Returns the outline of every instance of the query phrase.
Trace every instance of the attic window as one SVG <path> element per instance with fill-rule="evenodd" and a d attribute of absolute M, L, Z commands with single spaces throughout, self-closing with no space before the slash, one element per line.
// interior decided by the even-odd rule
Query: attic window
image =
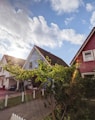
<path fill-rule="evenodd" d="M 29 63 L 29 68 L 32 68 L 32 62 Z"/>
<path fill-rule="evenodd" d="M 92 50 L 87 50 L 89 51 L 83 51 L 83 59 L 85 62 L 88 61 L 93 61 L 94 59 L 93 53 Z"/>

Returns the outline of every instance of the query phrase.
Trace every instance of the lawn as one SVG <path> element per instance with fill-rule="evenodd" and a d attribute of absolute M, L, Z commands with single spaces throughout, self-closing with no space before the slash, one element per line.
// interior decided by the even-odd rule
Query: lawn
<path fill-rule="evenodd" d="M 8 100 L 8 104 L 6 108 L 12 107 L 17 105 L 25 103 L 30 101 L 33 100 L 33 95 L 30 91 L 29 93 L 26 92 L 24 96 L 24 102 L 22 102 L 22 96 L 21 95 L 14 97 L 10 97 Z M 3 99 L 1 100 L 0 101 L 0 110 L 5 109 L 5 105 L 3 104 L 5 104 L 5 100 Z M 39 98 L 41 98 L 41 96 L 40 92 L 37 91 L 36 94 L 36 99 Z"/>

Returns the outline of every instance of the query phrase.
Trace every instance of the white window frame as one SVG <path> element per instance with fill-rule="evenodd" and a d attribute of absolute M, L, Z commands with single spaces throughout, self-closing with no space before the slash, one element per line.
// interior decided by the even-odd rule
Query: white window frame
<path fill-rule="evenodd" d="M 82 78 L 83 78 L 87 75 L 93 75 L 94 77 L 95 73 L 93 72 L 88 72 L 86 73 L 81 73 Z"/>
<path fill-rule="evenodd" d="M 92 50 L 87 50 L 89 51 L 85 51 L 81 52 L 83 53 L 83 61 L 85 62 L 89 61 L 93 61 L 94 59 L 94 55 Z M 86 54 L 85 56 L 86 53 L 91 53 L 91 57 L 86 58 Z"/>
<path fill-rule="evenodd" d="M 95 49 L 93 49 L 94 59 L 95 61 Z"/>

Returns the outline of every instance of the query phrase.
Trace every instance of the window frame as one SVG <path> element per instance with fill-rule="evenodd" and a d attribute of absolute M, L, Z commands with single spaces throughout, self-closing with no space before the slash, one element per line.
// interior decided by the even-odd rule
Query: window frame
<path fill-rule="evenodd" d="M 94 57 L 93 50 L 86 50 L 88 51 L 84 51 L 82 52 L 83 56 L 83 60 L 84 62 L 93 61 L 94 59 Z M 86 53 L 91 53 L 91 56 L 87 58 L 86 55 Z"/>
<path fill-rule="evenodd" d="M 93 49 L 94 61 L 95 59 L 95 49 Z"/>

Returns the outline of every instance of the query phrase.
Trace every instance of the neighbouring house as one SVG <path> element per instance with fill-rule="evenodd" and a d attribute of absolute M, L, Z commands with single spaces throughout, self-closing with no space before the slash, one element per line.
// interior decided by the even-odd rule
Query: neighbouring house
<path fill-rule="evenodd" d="M 77 63 L 78 66 L 82 77 L 91 77 L 95 75 L 95 26 L 91 31 L 90 33 L 82 45 L 79 50 L 76 54 L 72 60 L 70 64 L 72 65 Z"/>
<path fill-rule="evenodd" d="M 17 84 L 17 81 L 15 80 L 14 79 L 10 73 L 8 71 L 4 70 L 2 66 L 6 65 L 7 64 L 9 63 L 7 62 L 11 62 L 12 64 L 16 64 L 22 67 L 23 67 L 23 66 L 25 62 L 25 60 L 18 58 L 13 57 L 8 55 L 4 55 L 1 60 L 0 63 L 0 88 L 4 87 L 5 89 L 9 89 L 10 86 L 13 85 Z"/>
<path fill-rule="evenodd" d="M 24 66 L 22 67 L 25 69 L 33 69 L 38 67 L 38 60 L 46 61 L 47 64 L 50 64 L 46 58 L 47 56 L 51 61 L 51 65 L 55 65 L 56 63 L 60 65 L 67 66 L 69 66 L 60 58 L 45 50 L 35 45 L 34 46 L 29 55 L 26 61 L 25 62 Z"/>
<path fill-rule="evenodd" d="M 23 67 L 25 69 L 29 69 L 27 70 L 32 69 L 39 67 L 38 66 L 38 60 L 46 61 L 46 63 L 50 65 L 55 65 L 56 63 L 60 65 L 63 65 L 65 67 L 69 66 L 60 58 L 45 50 L 35 45 L 34 46 L 29 55 Z M 46 58 L 47 56 L 49 56 L 47 57 L 51 60 L 51 64 L 50 64 Z M 34 81 L 36 81 L 32 79 L 32 81 L 33 83 L 32 83 L 35 88 L 35 82 L 33 82 Z"/>
<path fill-rule="evenodd" d="M 38 66 L 38 60 L 46 61 L 46 63 L 50 65 L 55 65 L 56 63 L 60 65 L 64 65 L 62 66 L 66 67 L 64 66 L 68 67 L 68 65 L 60 58 L 45 50 L 35 45 L 34 46 L 31 51 L 27 59 L 28 60 L 25 60 L 13 57 L 8 55 L 4 55 L 1 60 L 0 73 L 0 87 L 5 87 L 5 89 L 9 89 L 10 86 L 16 84 L 17 84 L 18 87 L 16 88 L 18 89 L 20 82 L 15 80 L 9 72 L 5 70 L 3 70 L 2 65 L 6 65 L 9 62 L 13 63 L 11 64 L 16 64 L 20 66 L 24 69 L 28 69 L 26 70 L 37 68 Z M 24 84 L 25 85 L 32 84 L 34 88 L 35 87 L 38 86 L 36 85 L 40 83 L 35 83 L 35 78 L 36 77 L 32 78 L 32 80 L 27 81 L 29 82 L 25 81 Z M 47 57 L 51 60 L 51 64 L 50 64 L 46 58 L 47 56 L 49 56 Z"/>

